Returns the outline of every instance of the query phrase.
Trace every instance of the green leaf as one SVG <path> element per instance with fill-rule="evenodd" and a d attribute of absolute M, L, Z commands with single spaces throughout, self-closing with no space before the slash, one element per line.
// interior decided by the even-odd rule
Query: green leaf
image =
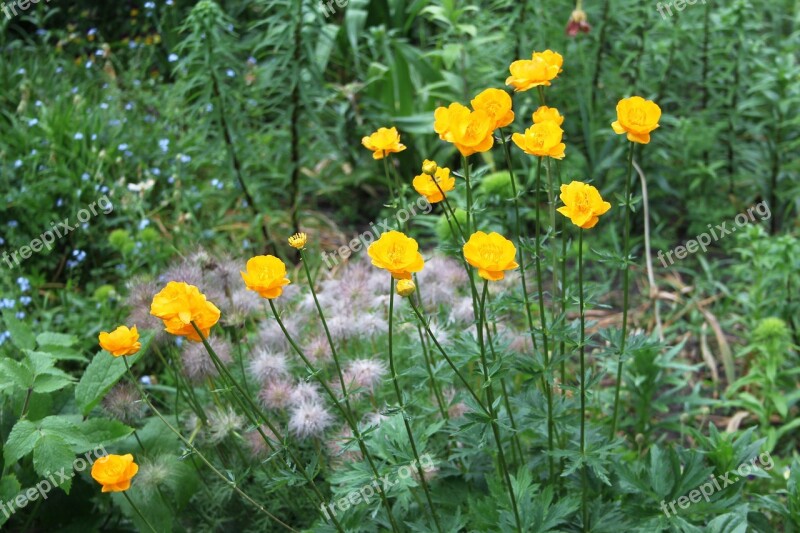
<path fill-rule="evenodd" d="M 37 393 L 48 393 L 60 390 L 74 383 L 74 379 L 69 374 L 57 369 L 53 369 L 50 371 L 36 376 L 33 385 L 33 391 Z"/>
<path fill-rule="evenodd" d="M 34 470 L 44 478 L 53 478 L 68 495 L 71 487 L 71 480 L 74 475 L 73 466 L 75 459 L 71 446 L 62 438 L 56 435 L 43 435 L 35 444 L 33 456 Z M 70 479 L 64 480 L 62 476 L 68 476 Z"/>
<path fill-rule="evenodd" d="M 21 389 L 26 389 L 32 385 L 34 380 L 34 376 L 32 372 L 27 366 L 22 363 L 9 358 L 4 358 L 0 360 L 0 389 L 12 387 L 17 387 Z"/>
<path fill-rule="evenodd" d="M 21 486 L 15 475 L 11 474 L 4 477 L 0 481 L 0 501 L 5 502 L 9 501 L 17 495 L 21 491 Z M 10 516 L 7 517 L 5 513 L 0 513 L 0 527 L 10 518 Z"/>
<path fill-rule="evenodd" d="M 85 416 L 91 411 L 123 375 L 126 371 L 125 361 L 120 357 L 114 357 L 104 351 L 99 351 L 84 372 L 75 390 L 75 398 L 81 413 Z M 134 355 L 128 356 L 128 362 L 131 366 L 135 364 L 143 354 L 147 352 L 148 347 L 153 337 L 152 333 L 146 333 L 141 340 L 142 348 Z"/>
<path fill-rule="evenodd" d="M 41 347 L 69 347 L 74 346 L 77 342 L 77 336 L 50 332 L 44 332 L 36 336 L 36 342 Z"/>
<path fill-rule="evenodd" d="M 132 434 L 134 429 L 116 420 L 101 419 L 98 418 L 94 419 L 88 419 L 80 425 L 80 430 L 82 435 L 86 442 L 84 449 L 75 449 L 75 453 L 80 453 L 101 447 Z"/>
<path fill-rule="evenodd" d="M 15 463 L 21 458 L 28 454 L 34 448 L 35 444 L 39 437 L 37 430 L 36 424 L 27 420 L 19 420 L 12 429 L 3 450 L 5 462 L 7 465 Z"/>
<path fill-rule="evenodd" d="M 32 332 L 26 324 L 17 319 L 15 315 L 7 309 L 3 311 L 3 320 L 10 334 L 13 344 L 22 350 L 29 349 L 31 350 L 35 348 L 36 342 Z"/>

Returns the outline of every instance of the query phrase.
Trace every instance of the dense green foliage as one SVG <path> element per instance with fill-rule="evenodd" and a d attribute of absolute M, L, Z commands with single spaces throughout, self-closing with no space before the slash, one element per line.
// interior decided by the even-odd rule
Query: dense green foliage
<path fill-rule="evenodd" d="M 468 393 L 431 341 L 436 337 L 482 396 L 485 377 L 504 393 L 495 403 L 519 515 L 526 531 L 583 531 L 581 488 L 588 487 L 588 531 L 800 531 L 798 346 L 800 342 L 800 10 L 793 0 L 696 2 L 663 17 L 656 2 L 611 0 L 586 3 L 590 32 L 566 35 L 573 3 L 550 0 L 352 0 L 329 4 L 306 0 L 162 1 L 128 4 L 53 0 L 0 19 L 0 382 L 1 505 L 97 448 L 135 455 L 141 469 L 129 493 L 102 494 L 87 470 L 10 515 L 0 506 L 0 524 L 10 531 L 149 530 L 137 507 L 159 531 L 284 531 L 268 513 L 298 530 L 335 531 L 319 506 L 359 492 L 375 478 L 336 404 L 310 382 L 320 376 L 338 393 L 335 367 L 303 267 L 308 266 L 345 368 L 379 378 L 352 391 L 351 413 L 382 476 L 398 481 L 387 493 L 401 531 L 435 531 L 419 474 L 400 479 L 398 471 L 414 461 L 401 411 L 420 450 L 434 461 L 429 484 L 444 531 L 513 531 L 516 523 L 487 413 Z M 462 225 L 468 200 L 482 230 L 514 235 L 514 191 L 521 190 L 519 222 L 525 235 L 542 234 L 545 301 L 557 300 L 551 274 L 562 280 L 565 308 L 532 336 L 550 335 L 555 357 L 549 361 L 530 344 L 518 276 L 491 288 L 486 319 L 493 365 L 486 377 L 467 278 L 461 267 L 461 243 L 439 203 L 408 223 L 430 264 L 419 276 L 419 298 L 432 326 L 427 333 L 405 300 L 394 298 L 394 346 L 405 405 L 399 406 L 387 360 L 389 275 L 368 265 L 364 250 L 330 270 L 329 255 L 418 198 L 410 185 L 425 158 L 452 169 L 461 185 L 449 196 Z M 547 104 L 561 110 L 567 157 L 546 173 L 558 183 L 591 181 L 615 208 L 583 242 L 588 322 L 588 453 L 578 452 L 578 232 L 548 217 L 553 187 L 535 185 L 536 161 L 511 145 L 514 185 L 501 147 L 471 157 L 474 198 L 466 199 L 461 155 L 433 131 L 434 109 L 455 102 L 465 104 L 487 87 L 504 88 L 510 62 L 547 48 L 563 54 L 565 68 L 547 92 Z M 619 99 L 636 94 L 658 102 L 664 114 L 650 144 L 635 153 L 629 344 L 621 349 L 623 213 L 628 143 L 610 129 Z M 214 367 L 202 346 L 168 336 L 148 311 L 153 295 L 172 279 L 196 284 L 223 312 L 212 343 L 227 370 Z M 293 284 L 276 303 L 289 331 L 320 371 L 310 373 L 281 332 L 268 306 L 244 289 L 240 274 L 248 258 L 267 252 L 286 260 Z M 676 514 L 662 508 L 717 477 L 762 457 L 761 470 Z M 97 335 L 120 324 L 139 325 L 143 349 L 125 364 L 97 347 Z M 392 522 L 377 496 L 338 515 L 346 531 L 387 530 Z M 383 162 L 373 160 L 360 139 L 383 126 L 397 126 L 408 149 Z M 325 406 L 320 432 L 298 430 L 298 405 L 269 398 L 298 391 Z M 673 264 L 660 257 L 724 222 L 740 230 Z M 540 102 L 531 90 L 513 94 L 516 119 L 501 135 L 523 131 Z M 619 431 L 609 438 L 618 352 L 625 358 Z M 546 381 L 555 393 L 556 452 L 548 456 Z M 285 239 L 298 230 L 310 234 L 303 263 Z M 534 237 L 520 247 L 533 286 Z M 59 235 L 39 253 L 32 241 L 58 229 Z M 403 182 L 398 206 L 385 170 Z M 285 436 L 263 427 L 256 404 Z M 745 227 L 734 219 L 764 205 Z M 144 404 L 136 383 L 145 388 L 153 405 Z M 235 487 L 263 506 L 259 512 Z"/>

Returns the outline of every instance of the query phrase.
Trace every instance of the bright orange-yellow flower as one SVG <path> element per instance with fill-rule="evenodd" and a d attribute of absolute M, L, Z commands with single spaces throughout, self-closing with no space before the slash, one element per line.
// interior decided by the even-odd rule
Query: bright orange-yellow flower
<path fill-rule="evenodd" d="M 551 157 L 557 159 L 563 159 L 565 156 L 565 145 L 562 141 L 563 131 L 559 125 L 552 121 L 545 121 L 533 125 L 526 130 L 524 134 L 516 133 L 512 135 L 513 142 L 521 149 L 530 155 L 542 157 Z"/>
<path fill-rule="evenodd" d="M 109 352 L 115 357 L 132 355 L 138 352 L 142 346 L 139 340 L 139 335 L 136 326 L 130 329 L 126 326 L 120 326 L 111 332 L 101 332 L 98 337 L 100 347 Z"/>
<path fill-rule="evenodd" d="M 373 158 L 377 160 L 384 158 L 387 154 L 400 152 L 406 149 L 406 146 L 400 143 L 400 135 L 396 128 L 380 128 L 371 135 L 362 138 L 362 145 L 373 152 Z"/>
<path fill-rule="evenodd" d="M 474 267 L 478 268 L 478 273 L 481 278 L 492 281 L 503 280 L 505 271 L 515 269 L 519 266 L 515 261 L 516 249 L 513 243 L 499 234 L 494 232 L 487 234 L 479 230 L 471 236 L 469 240 L 463 247 L 464 256 L 468 263 Z"/>
<path fill-rule="evenodd" d="M 412 184 L 417 193 L 425 197 L 429 203 L 436 203 L 441 202 L 444 198 L 442 193 L 446 193 L 454 189 L 455 185 L 455 178 L 451 176 L 450 169 L 445 167 L 438 167 L 434 176 L 424 173 L 415 177 Z"/>
<path fill-rule="evenodd" d="M 393 230 L 382 234 L 378 240 L 370 245 L 368 252 L 374 266 L 384 269 L 390 272 L 395 279 L 411 279 L 411 274 L 422 270 L 424 266 L 424 260 L 418 249 L 418 243 L 413 239 L 400 232 Z"/>
<path fill-rule="evenodd" d="M 550 50 L 546 50 L 543 52 L 533 52 L 531 60 L 521 60 L 515 61 L 509 66 L 510 75 L 506 80 L 506 84 L 514 87 L 516 91 L 525 91 L 538 86 L 549 86 L 554 78 L 562 71 L 563 57 L 559 54 Z"/>
<path fill-rule="evenodd" d="M 102 485 L 102 492 L 123 492 L 130 488 L 132 478 L 138 473 L 138 466 L 134 461 L 132 454 L 128 454 L 121 456 L 112 454 L 97 459 L 92 466 L 91 475 L 93 479 Z"/>
<path fill-rule="evenodd" d="M 595 226 L 599 220 L 599 216 L 604 214 L 611 208 L 611 204 L 603 200 L 599 192 L 594 186 L 577 181 L 573 181 L 567 185 L 561 185 L 560 197 L 565 206 L 558 208 L 558 212 L 569 218 L 574 224 L 584 229 L 589 229 Z"/>
<path fill-rule="evenodd" d="M 197 287 L 183 282 L 170 281 L 153 299 L 150 311 L 152 315 L 162 320 L 168 333 L 179 336 L 185 336 L 189 341 L 200 342 L 200 337 L 191 322 L 194 322 L 205 338 L 209 337 L 210 329 L 219 321 L 220 311 L 215 305 L 207 300 L 205 295 L 201 293 Z"/>
<path fill-rule="evenodd" d="M 536 124 L 547 121 L 552 121 L 561 126 L 565 118 L 559 113 L 558 109 L 545 106 L 541 106 L 533 113 L 532 118 L 534 124 Z"/>
<path fill-rule="evenodd" d="M 618 134 L 627 133 L 628 141 L 647 145 L 650 141 L 650 132 L 659 127 L 658 122 L 661 116 L 661 110 L 658 105 L 651 101 L 638 96 L 634 96 L 629 98 L 620 100 L 617 105 L 617 121 L 612 123 L 613 130 Z"/>
<path fill-rule="evenodd" d="M 453 103 L 448 108 L 440 107 L 435 112 L 434 130 L 439 133 L 440 138 L 454 144 L 463 156 L 469 156 L 475 153 L 488 151 L 492 148 L 494 140 L 493 135 L 496 121 L 485 111 L 480 109 L 473 111 L 459 103 Z"/>
<path fill-rule="evenodd" d="M 512 100 L 506 91 L 489 87 L 478 95 L 470 102 L 474 110 L 482 110 L 486 112 L 494 122 L 494 129 L 504 127 L 510 124 L 514 119 L 514 113 L 512 110 Z"/>
<path fill-rule="evenodd" d="M 268 299 L 274 299 L 281 296 L 284 286 L 288 285 L 290 281 L 286 276 L 286 267 L 283 261 L 272 255 L 258 256 L 249 259 L 246 265 L 246 272 L 241 272 L 241 275 L 248 289 L 257 293 L 262 297 Z"/>

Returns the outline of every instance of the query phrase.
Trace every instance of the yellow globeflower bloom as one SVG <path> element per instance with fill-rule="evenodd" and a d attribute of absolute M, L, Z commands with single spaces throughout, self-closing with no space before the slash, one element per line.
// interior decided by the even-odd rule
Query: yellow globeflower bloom
<path fill-rule="evenodd" d="M 406 149 L 406 146 L 400 143 L 400 135 L 396 128 L 380 128 L 375 132 L 368 136 L 362 138 L 362 145 L 373 152 L 373 158 L 377 160 L 384 158 L 387 154 L 400 152 Z"/>
<path fill-rule="evenodd" d="M 577 181 L 573 181 L 567 185 L 561 185 L 560 198 L 565 205 L 557 209 L 558 212 L 570 219 L 572 223 L 584 229 L 589 229 L 595 226 L 599 220 L 599 216 L 605 214 L 611 207 L 610 203 L 603 200 L 599 192 L 594 186 Z"/>
<path fill-rule="evenodd" d="M 402 279 L 397 282 L 396 287 L 397 292 L 400 296 L 405 297 L 409 297 L 414 293 L 416 289 L 416 285 L 412 280 L 408 279 Z"/>
<path fill-rule="evenodd" d="M 551 157 L 557 159 L 563 159 L 565 156 L 565 145 L 562 141 L 563 131 L 559 125 L 552 121 L 545 121 L 533 125 L 526 130 L 524 134 L 514 133 L 512 137 L 513 142 L 521 149 L 530 155 L 542 157 Z"/>
<path fill-rule="evenodd" d="M 489 234 L 479 231 L 472 235 L 463 248 L 464 257 L 471 266 L 478 268 L 479 277 L 487 280 L 495 281 L 504 279 L 504 271 L 515 269 L 519 266 L 515 261 L 516 249 L 513 243 L 499 234 L 494 232 Z"/>
<path fill-rule="evenodd" d="M 296 234 L 288 238 L 289 245 L 296 249 L 301 250 L 304 248 L 307 242 L 307 234 L 303 233 L 296 233 Z"/>
<path fill-rule="evenodd" d="M 128 490 L 131 484 L 131 479 L 138 473 L 138 466 L 134 461 L 132 454 L 127 454 L 122 456 L 111 454 L 97 459 L 92 466 L 91 475 L 93 479 L 102 485 L 102 492 L 122 492 Z"/>
<path fill-rule="evenodd" d="M 501 128 L 506 126 L 513 122 L 515 114 L 512 110 L 512 100 L 506 91 L 493 88 L 489 88 L 477 95 L 471 102 L 473 109 L 485 111 L 495 123 L 494 128 Z"/>
<path fill-rule="evenodd" d="M 417 193 L 425 197 L 429 203 L 436 203 L 441 202 L 444 198 L 442 193 L 446 193 L 454 189 L 455 185 L 455 178 L 451 176 L 449 168 L 443 167 L 438 167 L 434 176 L 424 173 L 415 177 L 412 184 Z"/>
<path fill-rule="evenodd" d="M 541 106 L 533 113 L 532 118 L 533 123 L 536 124 L 547 121 L 552 121 L 561 126 L 565 118 L 559 113 L 558 109 L 545 106 Z"/>
<path fill-rule="evenodd" d="M 617 105 L 617 120 L 611 124 L 615 133 L 620 134 L 627 133 L 628 141 L 647 145 L 650 141 L 650 132 L 659 127 L 658 122 L 661 116 L 661 110 L 658 105 L 651 101 L 638 96 L 634 96 L 629 98 L 620 100 Z"/>
<path fill-rule="evenodd" d="M 422 270 L 424 266 L 424 260 L 418 249 L 418 243 L 413 239 L 400 232 L 393 230 L 382 234 L 378 240 L 370 245 L 368 252 L 374 266 L 387 270 L 396 279 L 411 279 L 411 274 Z"/>
<path fill-rule="evenodd" d="M 506 80 L 506 84 L 514 87 L 516 91 L 525 91 L 538 86 L 550 86 L 553 79 L 562 71 L 563 57 L 559 54 L 550 50 L 542 52 L 533 52 L 531 60 L 521 60 L 515 61 L 509 66 L 510 75 Z"/>
<path fill-rule="evenodd" d="M 447 108 L 441 107 L 436 110 L 434 116 L 435 120 L 434 130 L 440 135 L 440 139 L 453 143 L 463 156 L 469 156 L 475 153 L 488 151 L 492 148 L 494 140 L 493 135 L 496 121 L 484 110 L 478 110 L 472 111 L 468 108 L 458 103 L 453 103 Z"/>
<path fill-rule="evenodd" d="M 100 347 L 109 352 L 115 357 L 132 355 L 138 352 L 142 346 L 139 340 L 139 335 L 136 326 L 130 329 L 126 326 L 120 326 L 111 332 L 101 332 L 98 337 Z"/>
<path fill-rule="evenodd" d="M 275 299 L 282 295 L 283 287 L 291 283 L 286 276 L 286 267 L 283 261 L 272 255 L 265 256 L 257 256 L 248 260 L 246 266 L 246 272 L 241 272 L 241 275 L 248 289 L 257 293 L 262 297 L 268 299 Z"/>
<path fill-rule="evenodd" d="M 197 287 L 183 282 L 170 281 L 159 293 L 155 295 L 151 304 L 151 314 L 162 320 L 168 333 L 179 336 L 185 336 L 189 340 L 200 343 L 201 339 L 192 325 L 193 321 L 206 339 L 209 335 L 210 330 L 218 321 L 220 317 L 220 311 L 215 305 L 207 300 L 205 295 L 201 293 Z"/>

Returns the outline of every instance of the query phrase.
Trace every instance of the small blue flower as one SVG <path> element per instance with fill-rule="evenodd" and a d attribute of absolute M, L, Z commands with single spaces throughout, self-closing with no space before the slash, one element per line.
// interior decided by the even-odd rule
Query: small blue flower
<path fill-rule="evenodd" d="M 236 75 L 235 71 L 232 69 L 227 69 L 226 71 L 226 75 L 231 78 L 235 77 Z"/>
<path fill-rule="evenodd" d="M 16 303 L 17 302 L 13 299 L 9 298 L 4 298 L 0 300 L 0 309 L 12 309 L 15 307 Z"/>
<path fill-rule="evenodd" d="M 188 155 L 182 154 L 179 156 L 179 160 L 183 163 L 188 163 L 193 159 Z"/>
<path fill-rule="evenodd" d="M 4 245 L 5 243 L 5 239 L 1 237 L 0 238 L 0 246 Z"/>
<path fill-rule="evenodd" d="M 19 298 L 20 303 L 24 306 L 28 306 L 32 301 L 32 297 L 25 295 L 24 295 Z"/>
<path fill-rule="evenodd" d="M 150 376 L 146 375 L 140 378 L 140 382 L 145 385 L 152 385 L 152 381 Z"/>
<path fill-rule="evenodd" d="M 27 278 L 23 277 L 19 277 L 15 280 L 22 292 L 28 292 L 30 289 L 30 282 Z"/>
<path fill-rule="evenodd" d="M 90 174 L 88 173 L 83 173 L 81 176 L 81 180 L 84 181 L 88 181 L 90 178 Z"/>
<path fill-rule="evenodd" d="M 19 225 L 18 221 L 14 220 L 9 220 L 8 223 L 7 223 L 10 228 L 17 228 Z"/>
<path fill-rule="evenodd" d="M 161 170 L 158 168 L 152 168 L 150 171 L 153 175 L 158 176 L 162 175 L 161 174 Z"/>
<path fill-rule="evenodd" d="M 20 168 L 23 164 L 22 160 L 19 160 L 19 159 L 14 162 L 14 167 L 16 168 Z"/>
<path fill-rule="evenodd" d="M 33 118 L 28 121 L 28 126 L 31 127 L 37 126 L 39 122 L 37 118 Z"/>
<path fill-rule="evenodd" d="M 164 153 L 168 152 L 169 148 L 170 140 L 165 138 L 164 139 L 160 139 L 158 142 L 159 146 Z"/>
<path fill-rule="evenodd" d="M 144 219 L 139 222 L 138 227 L 139 230 L 142 230 L 146 228 L 150 225 L 150 221 L 148 219 Z"/>
<path fill-rule="evenodd" d="M 118 145 L 118 150 L 123 152 L 127 150 L 128 150 L 128 144 L 124 143 Z"/>
<path fill-rule="evenodd" d="M 22 320 L 25 318 L 26 314 L 24 311 L 20 311 L 16 313 L 16 317 L 17 319 Z"/>
<path fill-rule="evenodd" d="M 84 139 L 84 134 L 79 132 L 74 134 L 74 139 L 76 140 L 80 140 Z"/>
<path fill-rule="evenodd" d="M 106 110 L 110 107 L 109 106 L 106 102 L 102 102 L 100 105 L 100 108 L 104 110 Z"/>
<path fill-rule="evenodd" d="M 171 53 L 168 57 L 168 61 L 171 63 L 173 63 L 179 60 L 179 56 L 176 54 L 175 53 Z"/>

